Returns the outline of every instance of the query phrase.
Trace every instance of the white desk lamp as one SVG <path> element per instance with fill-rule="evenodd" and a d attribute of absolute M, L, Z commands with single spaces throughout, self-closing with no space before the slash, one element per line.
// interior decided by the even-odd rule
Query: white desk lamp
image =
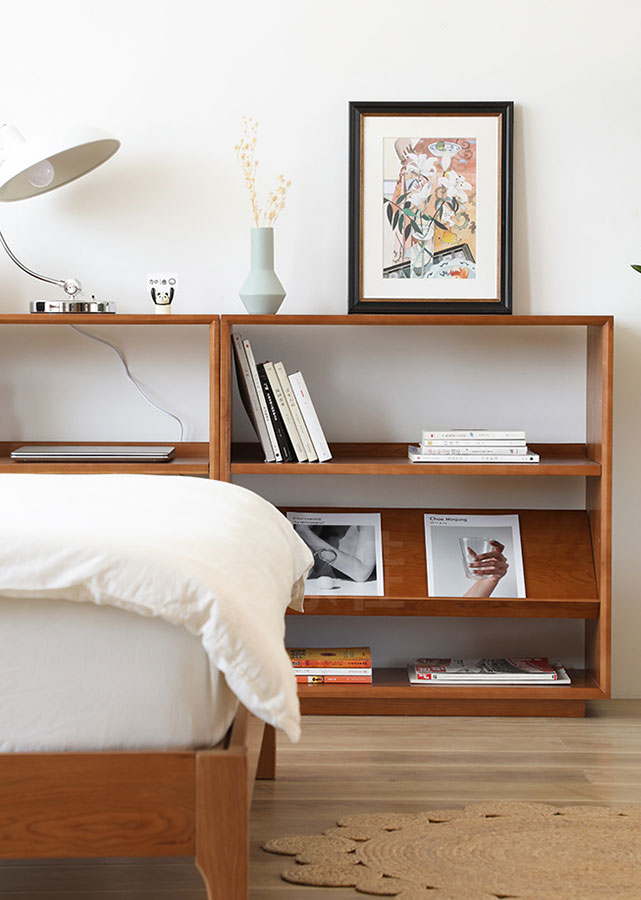
<path fill-rule="evenodd" d="M 12 125 L 0 125 L 0 201 L 16 201 L 39 195 L 66 184 L 93 170 L 113 156 L 120 146 L 120 142 L 107 133 L 91 127 L 78 126 L 56 131 L 28 140 Z M 115 303 L 83 299 L 81 284 L 75 279 L 54 279 L 38 274 L 27 267 L 14 255 L 0 230 L 0 242 L 12 260 L 26 273 L 42 281 L 62 287 L 66 295 L 65 300 L 48 300 L 32 301 L 30 307 L 32 312 L 76 313 L 81 312 L 115 312 Z"/>

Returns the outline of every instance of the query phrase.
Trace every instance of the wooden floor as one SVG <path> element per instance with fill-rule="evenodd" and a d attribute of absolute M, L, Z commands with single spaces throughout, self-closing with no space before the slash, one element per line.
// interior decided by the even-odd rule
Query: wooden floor
<path fill-rule="evenodd" d="M 285 738 L 279 742 L 278 781 L 258 783 L 252 813 L 252 900 L 362 900 L 363 895 L 351 889 L 306 888 L 286 884 L 279 879 L 279 871 L 292 861 L 262 852 L 259 844 L 270 837 L 319 832 L 333 825 L 342 814 L 382 810 L 413 811 L 494 799 L 534 800 L 573 804 L 641 802 L 641 701 L 613 701 L 591 703 L 587 719 L 393 718 L 305 718 L 301 744 L 292 747 Z M 0 863 L 0 900 L 206 900 L 200 879 L 190 862 L 178 861 L 119 861 Z"/>

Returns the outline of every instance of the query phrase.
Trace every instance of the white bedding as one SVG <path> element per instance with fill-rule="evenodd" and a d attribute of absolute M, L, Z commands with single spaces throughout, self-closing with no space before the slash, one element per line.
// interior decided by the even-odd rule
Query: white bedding
<path fill-rule="evenodd" d="M 209 660 L 213 686 L 219 670 L 236 697 L 251 711 L 297 740 L 300 732 L 295 679 L 284 646 L 284 614 L 287 604 L 301 605 L 305 578 L 312 561 L 310 552 L 288 522 L 271 504 L 244 488 L 217 481 L 175 476 L 131 475 L 54 475 L 0 474 L 0 596 L 29 602 L 34 599 L 65 600 L 106 605 L 165 620 L 199 637 Z"/>
<path fill-rule="evenodd" d="M 145 618 L 119 609 L 58 600 L 0 600 L 0 752 L 51 752 L 71 750 L 165 749 L 210 747 L 223 738 L 239 704 L 219 671 L 211 679 L 208 659 L 197 637 L 160 619 Z"/>

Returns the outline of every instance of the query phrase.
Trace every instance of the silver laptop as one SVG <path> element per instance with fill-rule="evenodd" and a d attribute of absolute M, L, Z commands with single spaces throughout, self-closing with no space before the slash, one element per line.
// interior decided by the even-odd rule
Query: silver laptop
<path fill-rule="evenodd" d="M 173 457 L 175 452 L 175 446 L 161 446 L 145 445 L 141 446 L 125 445 L 24 445 L 11 452 L 11 458 L 20 461 L 32 462 L 59 461 L 79 462 L 102 461 L 114 461 L 133 462 L 137 461 L 156 462 L 167 461 Z"/>

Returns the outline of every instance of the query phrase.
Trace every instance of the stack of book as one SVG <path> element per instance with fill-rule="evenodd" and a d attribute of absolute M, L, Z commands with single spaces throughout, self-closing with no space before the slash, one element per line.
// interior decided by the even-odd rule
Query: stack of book
<path fill-rule="evenodd" d="M 411 462 L 420 463 L 512 463 L 517 464 L 538 463 L 540 459 L 539 455 L 531 451 L 527 445 L 524 431 L 474 430 L 453 429 L 448 431 L 439 431 L 423 430 L 420 446 L 409 445 L 408 456 Z"/>
<path fill-rule="evenodd" d="M 297 682 L 307 684 L 372 683 L 372 661 L 370 647 L 350 648 L 288 648 L 287 651 L 295 671 Z"/>
<path fill-rule="evenodd" d="M 256 364 L 250 342 L 238 334 L 233 334 L 233 343 L 238 383 L 242 401 L 262 447 L 266 462 L 323 462 L 331 459 L 331 454 L 301 371 L 288 375 L 282 362 L 267 362 Z"/>
<path fill-rule="evenodd" d="M 558 664 L 551 664 L 547 658 L 493 659 L 442 659 L 420 658 L 408 666 L 409 681 L 414 684 L 469 685 L 515 685 L 570 684 L 570 679 L 563 667 Z"/>

